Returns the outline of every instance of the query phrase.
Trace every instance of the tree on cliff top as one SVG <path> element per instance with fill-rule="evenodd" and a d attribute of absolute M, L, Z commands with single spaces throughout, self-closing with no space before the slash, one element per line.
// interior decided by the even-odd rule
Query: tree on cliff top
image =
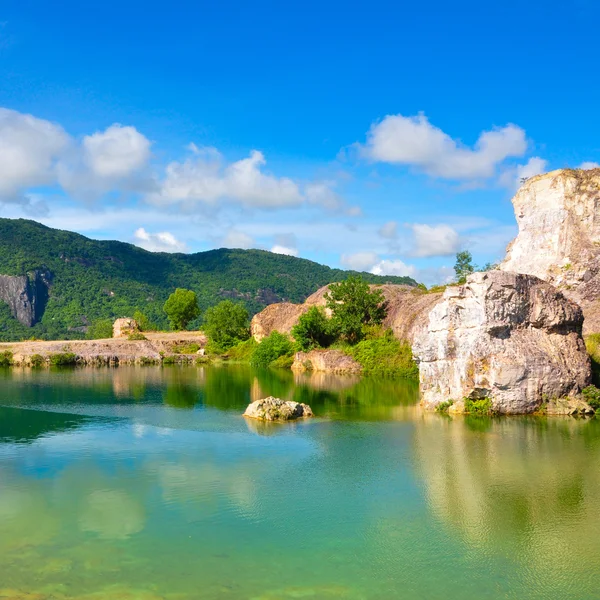
<path fill-rule="evenodd" d="M 190 290 L 177 288 L 169 297 L 165 303 L 163 309 L 169 319 L 172 329 L 177 331 L 185 329 L 189 323 L 200 315 L 200 310 L 198 305 L 196 293 Z"/>
<path fill-rule="evenodd" d="M 249 314 L 245 307 L 241 304 L 232 302 L 231 300 L 225 300 L 207 310 L 204 317 L 204 329 L 216 351 L 225 351 L 237 344 L 248 339 L 250 335 L 248 322 L 249 320 Z"/>
<path fill-rule="evenodd" d="M 364 338 L 364 326 L 381 324 L 387 314 L 387 304 L 381 290 L 377 289 L 371 290 L 369 284 L 359 276 L 351 276 L 347 280 L 329 285 L 329 291 L 325 296 L 327 308 L 332 310 L 332 324 L 342 337 L 352 345 Z"/>
<path fill-rule="evenodd" d="M 462 284 L 466 282 L 467 276 L 471 274 L 475 271 L 475 267 L 472 262 L 472 254 L 466 250 L 456 253 L 456 262 L 454 268 L 456 276 L 457 283 Z"/>

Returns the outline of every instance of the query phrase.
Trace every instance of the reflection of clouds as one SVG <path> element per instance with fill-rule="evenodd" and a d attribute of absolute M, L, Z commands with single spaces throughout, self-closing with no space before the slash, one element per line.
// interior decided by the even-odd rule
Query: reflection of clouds
<path fill-rule="evenodd" d="M 431 508 L 446 523 L 458 529 L 468 542 L 491 553 L 514 555 L 516 548 L 524 577 L 533 566 L 551 586 L 580 576 L 587 576 L 589 564 L 600 561 L 600 548 L 597 541 L 600 530 L 600 511 L 597 504 L 600 493 L 600 472 L 596 466 L 600 461 L 600 445 L 590 445 L 595 422 L 572 419 L 509 418 L 499 419 L 446 418 L 433 414 L 423 414 L 415 432 L 415 449 Z"/>
<path fill-rule="evenodd" d="M 143 505 L 135 498 L 119 490 L 97 490 L 88 495 L 84 509 L 79 518 L 79 526 L 82 531 L 94 532 L 107 539 L 123 539 L 142 530 L 145 524 L 145 513 Z"/>

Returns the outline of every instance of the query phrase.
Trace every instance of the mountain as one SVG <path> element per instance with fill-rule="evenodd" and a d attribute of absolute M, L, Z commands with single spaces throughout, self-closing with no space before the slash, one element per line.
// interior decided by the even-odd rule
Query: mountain
<path fill-rule="evenodd" d="M 75 233 L 49 228 L 37 222 L 23 219 L 0 219 L 0 340 L 16 340 L 34 337 L 42 339 L 70 339 L 84 337 L 87 326 L 98 319 L 131 316 L 135 310 L 141 310 L 158 326 L 166 328 L 167 322 L 162 307 L 169 294 L 177 287 L 192 289 L 197 293 L 200 306 L 203 310 L 225 298 L 242 301 L 252 315 L 269 304 L 280 301 L 303 302 L 308 296 L 327 283 L 342 280 L 357 272 L 330 268 L 308 260 L 257 250 L 221 249 L 191 254 L 153 253 L 123 242 L 93 240 Z M 407 277 L 377 276 L 362 272 L 363 278 L 372 283 L 395 283 L 417 285 L 413 279 Z"/>

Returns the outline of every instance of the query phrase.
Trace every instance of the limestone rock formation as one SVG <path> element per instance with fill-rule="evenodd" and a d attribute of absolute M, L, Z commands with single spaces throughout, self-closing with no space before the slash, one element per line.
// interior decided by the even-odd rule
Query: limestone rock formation
<path fill-rule="evenodd" d="M 311 370 L 316 372 L 337 373 L 360 373 L 363 367 L 351 357 L 338 350 L 313 350 L 309 352 L 298 352 L 295 354 L 294 361 L 291 368 L 295 371 L 300 371 Z"/>
<path fill-rule="evenodd" d="M 371 288 L 381 289 L 388 304 L 388 313 L 383 325 L 392 329 L 397 338 L 411 340 L 414 332 L 420 325 L 424 324 L 429 311 L 441 297 L 441 293 L 428 293 L 418 288 L 403 285 L 386 284 L 382 285 L 372 285 Z M 326 306 L 325 296 L 330 286 L 324 286 L 307 298 L 304 304 L 281 303 L 270 305 L 253 317 L 251 324 L 251 332 L 256 340 L 260 341 L 274 330 L 284 333 L 289 333 L 302 314 L 308 311 L 311 306 Z"/>
<path fill-rule="evenodd" d="M 469 275 L 466 284 L 447 288 L 442 299 L 429 313 L 427 325 L 416 333 L 413 344 L 413 352 L 419 364 L 422 404 L 430 410 L 448 399 L 459 400 L 465 397 L 491 399 L 493 407 L 499 413 L 513 414 L 533 412 L 546 400 L 574 396 L 590 382 L 590 363 L 581 334 L 583 318 L 581 309 L 552 286 L 536 277 L 499 271 Z"/>
<path fill-rule="evenodd" d="M 251 403 L 244 412 L 244 416 L 265 421 L 286 421 L 306 417 L 312 417 L 313 413 L 310 406 L 292 401 L 287 401 L 271 396 Z"/>
<path fill-rule="evenodd" d="M 123 338 L 140 331 L 138 324 L 134 319 L 130 318 L 120 318 L 116 319 L 113 325 L 113 338 Z"/>
<path fill-rule="evenodd" d="M 27 275 L 17 276 L 0 275 L 0 299 L 9 305 L 12 314 L 19 322 L 28 327 L 32 326 L 41 319 L 46 305 L 51 278 L 51 274 L 44 270 L 36 270 Z"/>
<path fill-rule="evenodd" d="M 583 170 L 562 169 L 534 177 L 527 181 L 513 198 L 513 202 L 519 233 L 507 249 L 507 256 L 498 268 L 502 270 L 534 275 L 557 286 L 566 296 L 582 306 L 585 317 L 584 328 L 586 333 L 600 332 L 600 169 Z"/>

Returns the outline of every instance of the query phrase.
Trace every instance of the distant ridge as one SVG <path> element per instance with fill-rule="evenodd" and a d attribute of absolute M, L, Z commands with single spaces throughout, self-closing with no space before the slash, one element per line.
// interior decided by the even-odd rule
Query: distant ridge
<path fill-rule="evenodd" d="M 72 232 L 53 229 L 34 221 L 22 219 L 0 219 L 0 275 L 13 277 L 1 277 L 0 304 L 0 340 L 10 341 L 35 337 L 42 339 L 67 339 L 84 337 L 87 326 L 98 319 L 131 316 L 135 310 L 142 310 L 155 324 L 167 328 L 162 308 L 164 301 L 177 286 L 192 289 L 197 293 L 202 310 L 227 297 L 244 302 L 252 315 L 271 303 L 283 301 L 300 302 L 325 284 L 344 279 L 357 272 L 335 269 L 304 259 L 257 250 L 220 249 L 192 254 L 153 253 L 124 242 L 93 240 Z M 37 290 L 35 299 L 37 322 L 30 327 L 17 320 L 13 300 L 28 303 L 27 290 Z M 362 272 L 363 278 L 372 283 L 418 284 L 410 277 L 379 276 Z M 22 276 L 29 275 L 29 283 Z"/>

